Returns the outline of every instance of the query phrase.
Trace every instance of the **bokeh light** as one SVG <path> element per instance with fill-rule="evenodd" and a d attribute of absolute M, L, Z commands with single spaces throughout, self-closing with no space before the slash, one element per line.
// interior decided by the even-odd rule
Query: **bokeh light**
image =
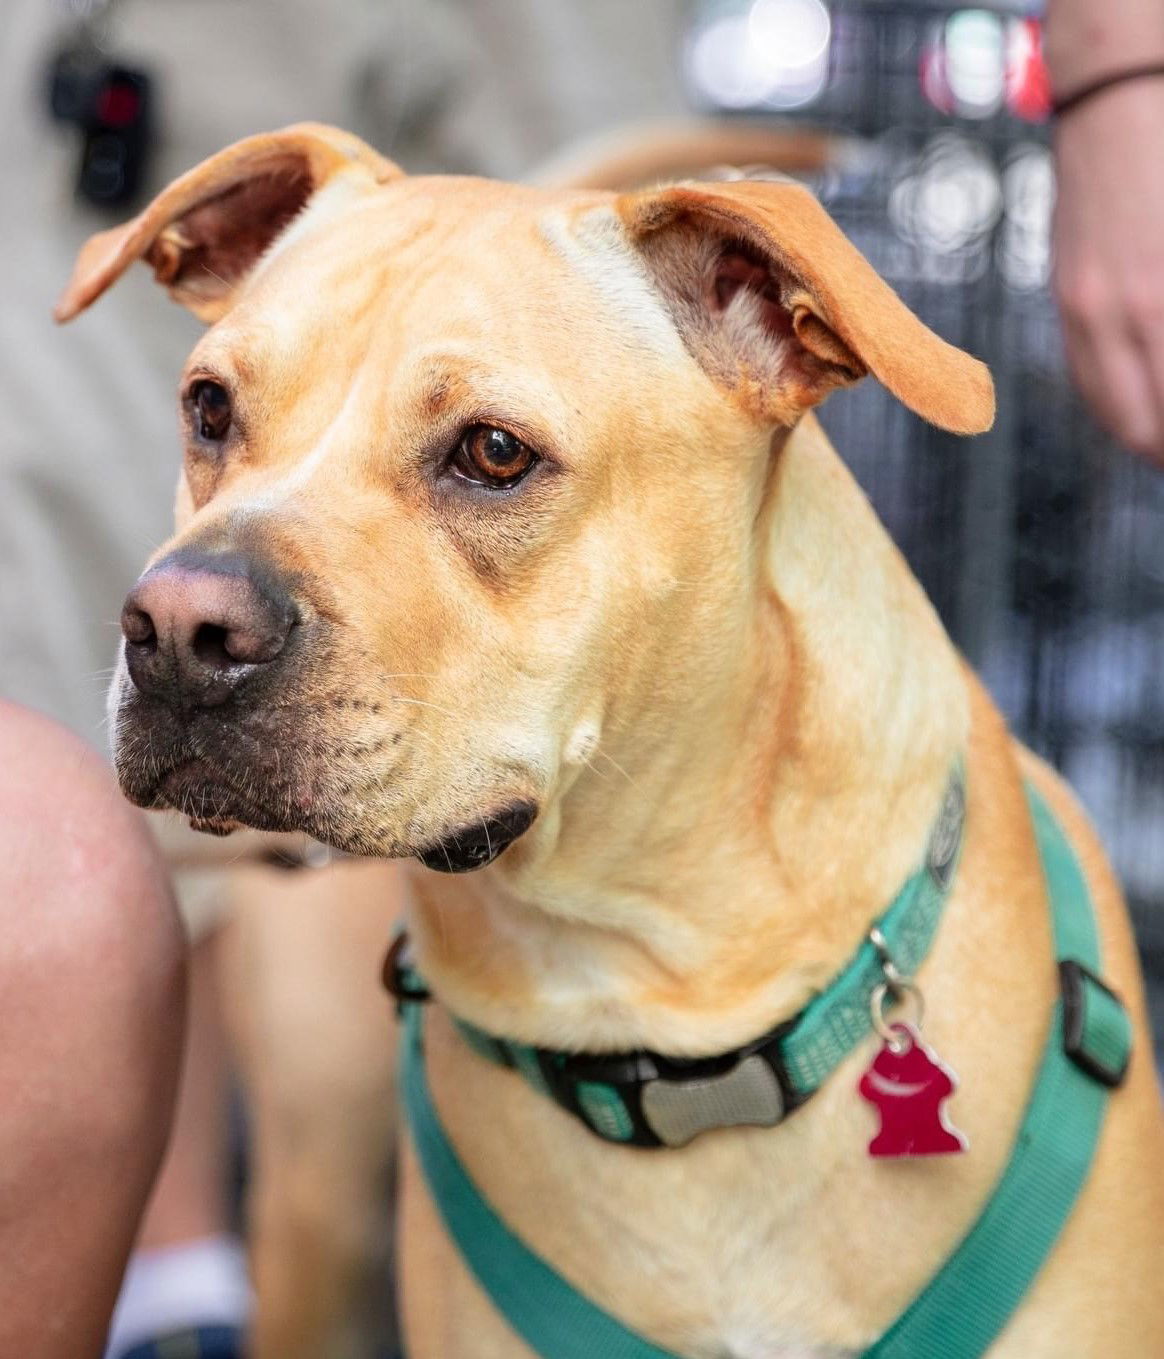
<path fill-rule="evenodd" d="M 755 0 L 750 4 L 716 12 L 694 30 L 687 45 L 687 76 L 700 98 L 714 107 L 729 109 L 791 109 L 805 106 L 817 98 L 827 84 L 832 27 L 830 15 L 822 0 Z"/>

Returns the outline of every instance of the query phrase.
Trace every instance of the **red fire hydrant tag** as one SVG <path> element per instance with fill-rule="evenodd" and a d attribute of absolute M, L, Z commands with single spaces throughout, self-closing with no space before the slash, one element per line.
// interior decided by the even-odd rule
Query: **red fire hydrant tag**
<path fill-rule="evenodd" d="M 969 1146 L 966 1137 L 948 1122 L 943 1103 L 957 1089 L 956 1077 L 921 1040 L 917 1031 L 911 1025 L 896 1023 L 890 1027 L 895 1039 L 885 1041 L 858 1085 L 859 1094 L 878 1108 L 882 1126 L 867 1148 L 871 1156 L 886 1158 L 922 1156 L 962 1152 Z"/>

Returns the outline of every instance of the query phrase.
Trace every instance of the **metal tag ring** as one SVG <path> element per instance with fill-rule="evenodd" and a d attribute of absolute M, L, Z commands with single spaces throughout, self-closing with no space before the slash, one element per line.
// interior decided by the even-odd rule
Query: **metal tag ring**
<path fill-rule="evenodd" d="M 886 1001 L 895 1004 L 908 994 L 914 1002 L 916 1009 L 914 1027 L 920 1031 L 924 1018 L 924 1001 L 921 990 L 912 982 L 904 981 L 893 988 L 886 982 L 879 983 L 873 989 L 870 999 L 870 1012 L 872 1025 L 877 1034 L 895 1052 L 900 1050 L 903 1045 L 902 1037 L 886 1019 Z"/>

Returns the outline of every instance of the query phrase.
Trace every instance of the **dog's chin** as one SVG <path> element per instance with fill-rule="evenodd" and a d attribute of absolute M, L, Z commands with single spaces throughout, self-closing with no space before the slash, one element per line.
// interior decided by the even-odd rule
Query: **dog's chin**
<path fill-rule="evenodd" d="M 145 781 L 140 769 L 118 766 L 122 789 L 130 801 L 149 809 L 170 809 L 186 817 L 193 830 L 220 837 L 245 828 L 274 833 L 303 833 L 345 854 L 391 858 L 415 857 L 434 870 L 450 873 L 467 873 L 487 866 L 529 829 L 537 815 L 537 803 L 527 798 L 513 798 L 418 843 L 399 839 L 382 826 L 367 826 L 364 816 L 330 799 L 288 798 L 285 789 L 267 799 L 259 783 L 200 758 L 185 760 Z"/>
<path fill-rule="evenodd" d="M 187 818 L 193 829 L 220 837 L 245 828 L 274 832 L 290 832 L 306 830 L 305 822 L 310 816 L 297 815 L 291 806 L 277 813 L 273 802 L 264 798 L 261 788 L 247 784 L 205 760 L 193 759 L 178 764 L 147 785 L 128 771 L 119 769 L 123 791 L 134 802 L 143 807 L 174 810 Z"/>

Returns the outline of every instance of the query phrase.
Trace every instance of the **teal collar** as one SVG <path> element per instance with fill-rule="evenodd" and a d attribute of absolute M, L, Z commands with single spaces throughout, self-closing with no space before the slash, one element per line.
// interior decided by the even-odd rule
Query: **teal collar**
<path fill-rule="evenodd" d="M 1009 1161 L 991 1197 L 965 1237 L 897 1321 L 864 1349 L 861 1359 L 978 1359 L 988 1351 L 1025 1295 L 1055 1243 L 1087 1178 L 1110 1091 L 1122 1081 L 1130 1056 L 1131 1028 L 1119 999 L 1099 980 L 1100 949 L 1089 892 L 1076 858 L 1049 808 L 1033 786 L 1026 791 L 1046 881 L 1061 983 L 1040 1068 Z M 406 1116 L 426 1184 L 451 1240 L 495 1307 L 540 1359 L 677 1359 L 584 1296 L 509 1229 L 474 1184 L 440 1122 L 425 1077 L 420 1005 L 406 1003 L 401 1079 Z M 846 1045 L 852 1030 L 843 1017 L 840 1038 L 804 1050 L 828 1053 Z M 932 924 L 920 931 L 922 955 L 934 930 Z M 912 947 L 895 930 L 890 942 L 897 949 Z M 877 1174 L 898 1174 L 892 1161 L 882 1161 Z M 797 1021 L 798 1028 L 814 1010 L 811 1004 Z M 860 952 L 842 977 L 860 963 Z M 885 930 L 896 904 L 882 921 Z"/>
<path fill-rule="evenodd" d="M 645 1050 L 614 1054 L 569 1053 L 547 1050 L 491 1035 L 461 1019 L 456 1024 L 472 1049 L 497 1064 L 511 1068 L 606 1141 L 649 1148 L 682 1146 L 705 1131 L 733 1125 L 774 1126 L 807 1101 L 871 1030 L 872 1001 L 877 987 L 911 976 L 926 958 L 954 878 L 962 844 L 966 801 L 961 761 L 952 770 L 922 863 L 872 928 L 843 971 L 797 1015 L 739 1048 L 707 1058 L 680 1059 Z M 402 948 L 394 947 L 385 970 L 386 985 L 403 1001 L 421 999 L 417 977 L 401 962 Z"/>

